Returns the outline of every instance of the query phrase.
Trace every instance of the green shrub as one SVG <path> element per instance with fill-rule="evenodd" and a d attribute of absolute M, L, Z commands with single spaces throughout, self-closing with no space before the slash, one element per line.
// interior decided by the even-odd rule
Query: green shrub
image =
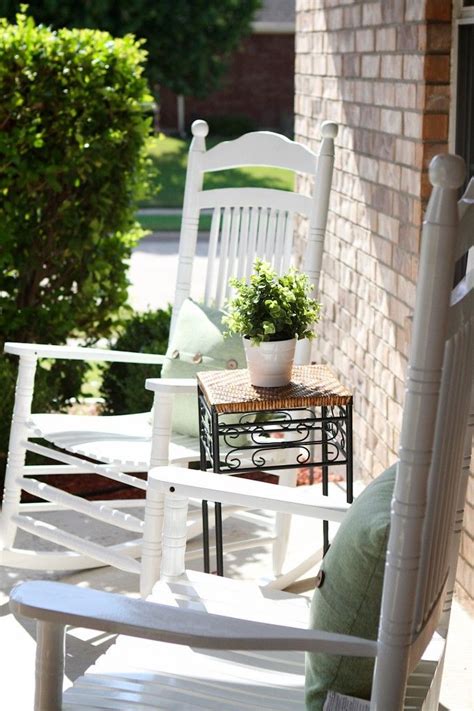
<path fill-rule="evenodd" d="M 153 394 L 144 388 L 145 378 L 159 377 L 161 370 L 161 366 L 128 364 L 124 363 L 107 363 L 104 367 L 104 373 L 101 391 L 105 400 L 104 411 L 109 414 L 121 414 L 151 410 L 153 399 Z M 167 348 L 171 315 L 171 307 L 166 310 L 159 310 L 135 315 L 126 322 L 123 332 L 116 342 L 113 347 L 118 350 L 132 351 L 148 353 L 164 354 Z"/>
<path fill-rule="evenodd" d="M 132 36 L 114 40 L 108 33 L 90 30 L 54 30 L 35 24 L 32 18 L 19 14 L 15 25 L 0 19 L 0 221 L 1 239 L 0 262 L 0 351 L 5 340 L 63 343 L 76 336 L 88 344 L 111 333 L 127 300 L 127 262 L 137 238 L 143 234 L 134 218 L 134 199 L 143 188 L 145 160 L 144 149 L 151 121 L 144 116 L 143 105 L 150 100 L 142 69 L 146 54 Z M 58 363 L 44 376 L 40 370 L 38 384 L 45 378 L 53 404 L 63 404 L 70 395 L 77 394 L 79 365 L 69 365 L 70 376 L 66 376 L 66 366 Z M 9 423 L 12 403 L 11 366 L 4 364 L 0 371 L 0 419 Z M 0 443 L 0 452 L 5 451 L 5 440 Z"/>

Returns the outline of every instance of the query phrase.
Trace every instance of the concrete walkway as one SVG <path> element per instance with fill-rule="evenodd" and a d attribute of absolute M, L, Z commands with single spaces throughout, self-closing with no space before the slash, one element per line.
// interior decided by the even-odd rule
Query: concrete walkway
<path fill-rule="evenodd" d="M 107 567 L 63 576 L 0 568 L 0 638 L 1 642 L 0 685 L 0 710 L 5 711 L 31 711 L 33 707 L 35 633 L 34 626 L 25 620 L 18 621 L 9 613 L 8 596 L 13 585 L 27 579 L 49 578 L 138 597 L 138 578 Z M 171 233 L 150 236 L 142 241 L 132 256 L 130 272 L 132 283 L 130 294 L 133 306 L 138 309 L 163 307 L 172 300 L 176 273 L 177 236 Z M 441 711 L 472 711 L 474 707 L 474 623 L 472 615 L 455 599 L 454 603 L 441 697 Z M 112 636 L 79 628 L 70 628 L 67 637 L 66 685 L 68 685 L 114 642 Z M 251 579 L 264 577 L 270 570 L 270 550 L 269 545 L 229 554 L 226 558 L 226 574 Z M 321 545 L 321 532 L 304 519 L 295 516 L 292 526 L 287 566 L 292 565 Z M 79 515 L 49 514 L 56 525 L 66 524 L 78 533 L 82 531 L 95 540 L 119 541 L 111 529 Z M 225 523 L 225 540 L 233 540 L 242 533 L 242 523 L 232 520 Z M 196 267 L 199 282 L 203 284 L 205 241 L 199 241 Z M 200 568 L 200 560 L 196 561 L 188 567 Z M 253 532 L 260 535 L 265 533 L 257 528 Z"/>

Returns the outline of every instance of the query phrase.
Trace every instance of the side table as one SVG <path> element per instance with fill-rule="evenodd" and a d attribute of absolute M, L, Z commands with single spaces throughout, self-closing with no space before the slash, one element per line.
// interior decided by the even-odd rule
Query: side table
<path fill-rule="evenodd" d="M 291 383 L 274 389 L 251 386 L 247 369 L 202 372 L 198 374 L 198 390 L 201 469 L 221 474 L 231 474 L 305 467 L 322 469 L 322 489 L 324 496 L 329 494 L 329 466 L 345 465 L 347 502 L 353 501 L 352 410 L 353 394 L 339 382 L 328 366 L 322 365 L 294 366 Z M 216 502 L 215 509 L 216 562 L 217 574 L 224 575 L 221 506 Z M 210 571 L 208 510 L 207 502 L 203 502 L 203 540 L 205 573 Z M 324 554 L 329 546 L 328 521 L 323 521 Z M 278 464 L 276 453 L 285 451 L 285 464 Z"/>

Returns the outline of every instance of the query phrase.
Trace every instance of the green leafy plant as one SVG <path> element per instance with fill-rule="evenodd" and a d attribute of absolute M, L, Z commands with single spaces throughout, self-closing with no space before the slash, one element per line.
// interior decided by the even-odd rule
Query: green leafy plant
<path fill-rule="evenodd" d="M 249 338 L 256 345 L 264 341 L 274 341 L 292 339 L 315 338 L 313 325 L 318 322 L 320 313 L 320 304 L 311 297 L 311 285 L 307 276 L 293 268 L 280 277 L 265 261 L 257 259 L 254 264 L 254 271 L 248 284 L 245 279 L 231 279 L 230 284 L 236 289 L 236 294 L 227 307 L 227 315 L 222 319 L 231 333 L 236 333 Z"/>
<path fill-rule="evenodd" d="M 89 344 L 112 333 L 123 315 L 128 295 L 128 263 L 133 245 L 144 232 L 135 221 L 135 201 L 145 182 L 145 147 L 152 121 L 144 115 L 143 106 L 150 98 L 143 74 L 146 53 L 131 35 L 118 40 L 104 32 L 89 30 L 51 30 L 21 12 L 13 25 L 0 19 L 0 129 L 0 352 L 6 340 L 62 344 L 72 337 Z M 48 408 L 65 406 L 67 399 L 78 394 L 81 385 L 80 366 L 57 362 L 46 369 L 41 366 L 37 373 L 38 397 L 49 394 Z M 10 423 L 17 359 L 6 358 L 0 370 L 0 421 Z M 6 445 L 5 427 L 0 429 L 0 472 Z M 69 368 L 74 377 L 65 374 Z"/>
<path fill-rule="evenodd" d="M 161 366 L 117 363 L 108 363 L 104 366 L 101 392 L 104 398 L 104 411 L 109 414 L 124 414 L 134 412 L 143 412 L 151 409 L 154 394 L 144 388 L 144 383 L 147 378 L 160 376 Z M 119 350 L 161 354 L 165 354 L 168 342 L 171 313 L 171 306 L 167 309 L 147 312 L 142 314 L 136 314 L 125 323 L 122 333 L 113 345 L 114 349 Z"/>

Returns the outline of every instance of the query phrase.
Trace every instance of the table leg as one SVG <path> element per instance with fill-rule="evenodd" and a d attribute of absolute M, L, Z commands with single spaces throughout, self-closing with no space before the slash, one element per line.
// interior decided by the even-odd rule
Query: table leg
<path fill-rule="evenodd" d="M 346 407 L 346 455 L 347 459 L 346 472 L 346 499 L 348 503 L 352 503 L 353 499 L 353 443 L 352 428 L 353 424 L 352 419 L 353 412 L 352 411 L 352 404 L 348 404 Z"/>
<path fill-rule="evenodd" d="M 210 573 L 210 563 L 209 540 L 209 531 L 208 508 L 208 503 L 205 499 L 202 502 L 202 515 L 203 537 L 203 564 L 205 573 Z"/>
<path fill-rule="evenodd" d="M 223 542 L 222 519 L 222 507 L 221 503 L 217 502 L 215 504 L 215 526 L 216 548 L 216 563 L 217 575 L 224 576 L 223 550 Z"/>
<path fill-rule="evenodd" d="M 203 564 L 204 572 L 209 573 L 210 569 L 209 533 L 209 525 L 208 502 L 205 500 L 202 501 L 202 518 L 203 540 Z M 203 440 L 203 432 L 205 427 L 204 420 L 205 403 L 202 392 L 199 385 L 197 389 L 198 400 L 199 422 L 200 457 L 200 467 L 201 471 L 207 471 L 207 457 Z"/>
<path fill-rule="evenodd" d="M 322 458 L 323 462 L 322 467 L 322 492 L 326 497 L 329 493 L 329 489 L 328 484 L 329 484 L 328 467 L 327 463 L 328 459 L 328 455 L 327 434 L 326 429 L 327 409 L 326 405 L 321 407 L 322 447 Z M 329 548 L 329 524 L 327 520 L 323 520 L 323 554 L 324 556 Z"/>

